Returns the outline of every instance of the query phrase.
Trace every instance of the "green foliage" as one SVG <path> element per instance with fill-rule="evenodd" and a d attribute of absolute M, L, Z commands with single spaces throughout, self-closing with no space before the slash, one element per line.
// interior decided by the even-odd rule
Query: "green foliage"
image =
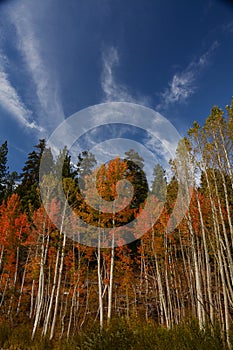
<path fill-rule="evenodd" d="M 204 350 L 209 349 L 218 350 L 226 348 L 221 338 L 220 334 L 219 327 L 211 328 L 207 325 L 203 330 L 200 329 L 198 323 L 195 319 L 191 319 L 170 329 L 158 325 L 152 322 L 149 323 L 136 320 L 120 318 L 114 320 L 107 326 L 101 330 L 97 323 L 89 323 L 84 329 L 79 331 L 76 335 L 68 339 L 64 338 L 60 340 L 58 338 L 51 341 L 47 337 L 41 338 L 38 334 L 33 342 L 31 339 L 31 329 L 29 324 L 21 324 L 14 328 L 8 323 L 4 323 L 0 324 L 0 345 L 3 349 L 54 350 L 58 349 L 63 350 L 113 350 L 139 350 L 143 349 L 148 350 L 152 350 L 156 349 L 161 350 Z"/>
<path fill-rule="evenodd" d="M 137 322 L 131 323 L 123 319 L 116 320 L 107 328 L 102 331 L 94 330 L 91 331 L 82 336 L 76 349 L 83 350 L 96 349 L 100 350 L 117 349 L 126 349 L 139 350 L 143 349 L 152 350 L 156 349 L 163 350 L 178 350 L 195 349 L 199 350 L 212 349 L 223 349 L 224 345 L 220 339 L 218 332 L 212 335 L 210 328 L 206 327 L 206 330 L 200 330 L 198 324 L 195 320 L 191 320 L 186 323 L 173 327 L 175 328 L 170 329 L 150 323 Z"/>
<path fill-rule="evenodd" d="M 173 208 L 174 205 L 178 194 L 178 190 L 179 186 L 178 181 L 175 177 L 173 177 L 167 187 L 166 203 L 166 207 L 169 213 L 172 212 Z"/>
<path fill-rule="evenodd" d="M 126 156 L 125 160 L 127 161 L 128 170 L 133 179 L 132 183 L 134 187 L 134 195 L 131 203 L 131 207 L 133 208 L 137 208 L 137 209 L 142 205 L 144 205 L 144 203 L 148 196 L 148 192 L 149 190 L 148 186 L 147 179 L 143 170 L 144 164 L 144 160 L 143 158 L 139 156 L 138 152 L 136 152 L 132 149 L 131 149 L 127 152 L 125 152 L 125 156 Z"/>
<path fill-rule="evenodd" d="M 30 210 L 37 209 L 39 208 L 41 203 L 39 191 L 39 176 L 41 159 L 43 154 L 43 174 L 45 175 L 50 173 L 53 169 L 53 157 L 50 149 L 46 147 L 46 143 L 45 139 L 41 139 L 37 145 L 35 146 L 35 150 L 29 153 L 27 161 L 25 163 L 21 177 L 22 180 L 16 191 L 22 199 L 23 210 L 30 212 Z"/>
<path fill-rule="evenodd" d="M 60 151 L 60 152 L 58 156 L 54 165 L 54 169 L 56 176 L 64 178 L 74 178 L 74 174 L 75 176 L 73 169 L 71 165 L 71 156 L 70 156 L 66 146 Z"/>
<path fill-rule="evenodd" d="M 116 349 L 130 349 L 132 344 L 133 336 L 133 331 L 128 324 L 124 319 L 120 320 L 116 321 L 116 320 L 111 323 L 108 327 L 101 330 L 94 328 L 90 331 L 85 333 L 80 340 L 80 344 L 78 344 L 77 349 L 83 350 L 92 349 L 99 350 Z"/>
<path fill-rule="evenodd" d="M 193 320 L 170 329 L 151 323 L 135 322 L 130 322 L 123 319 L 115 320 L 108 328 L 101 331 L 92 330 L 81 337 L 80 343 L 76 349 L 84 350 L 91 349 L 107 350 L 110 349 L 126 349 L 139 350 L 143 349 L 152 350 L 156 349 L 163 350 L 171 350 L 175 349 L 179 350 L 194 349 L 200 350 L 211 349 L 223 349 L 224 345 L 220 339 L 219 335 L 217 332 L 213 335 L 208 327 L 204 330 L 200 330 L 197 322 Z"/>
<path fill-rule="evenodd" d="M 0 204 L 6 195 L 7 183 L 8 170 L 7 163 L 7 158 L 8 150 L 7 141 L 5 141 L 0 147 Z"/>
<path fill-rule="evenodd" d="M 154 169 L 154 170 L 153 174 L 154 178 L 152 185 L 152 194 L 161 201 L 164 202 L 166 198 L 166 192 L 167 186 L 165 174 L 165 171 L 160 164 L 157 164 Z"/>
<path fill-rule="evenodd" d="M 21 184 L 17 187 L 17 192 L 22 199 L 23 209 L 29 211 L 31 206 L 34 209 L 38 209 L 40 205 L 40 199 L 38 190 L 39 178 L 39 174 L 40 162 L 41 158 L 46 146 L 46 142 L 43 138 L 39 143 L 39 144 L 35 146 L 36 150 L 34 150 L 29 154 L 21 175 L 22 180 Z"/>
<path fill-rule="evenodd" d="M 77 166 L 76 175 L 80 177 L 88 175 L 90 175 L 92 172 L 97 163 L 97 162 L 94 155 L 90 152 L 86 151 L 83 151 L 82 153 L 78 155 L 78 159 Z"/>

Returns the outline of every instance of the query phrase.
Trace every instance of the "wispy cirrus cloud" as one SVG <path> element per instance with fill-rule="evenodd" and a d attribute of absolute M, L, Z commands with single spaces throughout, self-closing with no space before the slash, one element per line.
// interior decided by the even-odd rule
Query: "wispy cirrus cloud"
<path fill-rule="evenodd" d="M 213 52 L 220 44 L 216 41 L 211 45 L 210 49 L 201 56 L 196 60 L 191 61 L 187 67 L 182 71 L 175 73 L 164 92 L 161 93 L 161 101 L 157 107 L 158 110 L 165 109 L 170 105 L 174 103 L 181 103 L 187 101 L 188 98 L 195 93 L 196 89 L 197 91 L 196 81 L 205 67 L 208 65 L 210 56 Z"/>
<path fill-rule="evenodd" d="M 143 137 L 139 136 L 138 138 L 138 142 L 134 143 L 134 138 L 132 134 L 134 131 L 134 119 L 132 115 L 127 115 L 127 106 L 125 106 L 125 123 L 128 118 L 129 125 L 127 125 L 122 122 L 122 132 L 118 129 L 118 135 L 113 140 L 109 140 L 95 146 L 96 154 L 97 159 L 100 154 L 100 159 L 104 162 L 106 161 L 105 157 L 113 157 L 113 154 L 118 155 L 124 158 L 124 153 L 131 148 L 135 148 L 145 161 L 145 168 L 146 172 L 149 176 L 149 180 L 151 180 L 155 164 L 151 159 L 151 155 L 149 158 L 149 154 L 153 154 L 155 162 L 160 162 L 163 158 L 163 165 L 165 168 L 165 164 L 171 157 L 165 146 L 166 144 L 166 136 L 160 133 L 160 141 L 149 132 L 155 130 L 160 126 L 155 123 L 159 122 L 154 120 L 155 125 L 149 124 L 147 119 L 145 117 L 143 130 L 147 132 Z M 115 68 L 120 64 L 119 55 L 117 49 L 113 47 L 111 47 L 104 52 L 102 58 L 103 66 L 101 83 L 104 94 L 104 102 L 129 102 L 134 104 L 135 112 L 137 109 L 137 105 L 143 105 L 147 107 L 152 105 L 150 97 L 145 96 L 141 96 L 138 94 L 134 97 L 126 86 L 118 82 L 115 76 Z M 104 113 L 96 119 L 103 121 L 107 119 Z M 129 139 L 125 136 L 127 129 L 129 132 Z M 178 143 L 174 141 L 173 148 L 175 149 Z M 163 130 L 166 135 L 167 130 Z"/>
<path fill-rule="evenodd" d="M 115 78 L 114 75 L 114 68 L 116 68 L 119 64 L 119 55 L 117 49 L 113 47 L 110 47 L 109 49 L 104 52 L 102 57 L 103 63 L 103 69 L 102 73 L 101 82 L 102 89 L 105 95 L 104 97 L 104 101 L 106 102 L 119 101 L 123 102 L 125 101 L 130 102 L 134 102 L 133 98 L 128 91 L 128 90 L 124 85 L 117 83 Z"/>
<path fill-rule="evenodd" d="M 33 121 L 29 121 L 31 120 L 32 113 L 24 104 L 16 90 L 11 83 L 8 75 L 6 71 L 4 66 L 4 62 L 6 62 L 6 58 L 0 55 L 0 105 L 7 111 L 23 126 L 27 128 L 34 129 L 40 132 L 44 130 L 39 126 Z"/>
<path fill-rule="evenodd" d="M 149 106 L 150 102 L 149 97 L 137 94 L 136 96 L 133 96 L 125 85 L 117 81 L 114 72 L 115 68 L 120 65 L 120 60 L 118 50 L 114 47 L 110 47 L 103 52 L 102 59 L 102 66 L 101 85 L 104 95 L 103 102 L 111 102 L 115 101 L 122 102 L 129 102 L 136 103 Z"/>
<path fill-rule="evenodd" d="M 22 2 L 17 2 L 9 8 L 9 17 L 16 30 L 17 40 L 17 46 L 23 58 L 27 70 L 31 77 L 34 84 L 37 98 L 39 103 L 37 107 L 40 125 L 49 132 L 61 122 L 64 120 L 64 114 L 62 105 L 59 94 L 59 87 L 54 73 L 46 63 L 41 51 L 42 46 L 40 42 L 40 38 L 36 35 L 34 25 L 35 22 L 33 4 L 23 0 Z"/>
<path fill-rule="evenodd" d="M 227 24 L 223 25 L 222 29 L 224 33 L 225 32 L 233 33 L 233 21 L 228 22 Z"/>

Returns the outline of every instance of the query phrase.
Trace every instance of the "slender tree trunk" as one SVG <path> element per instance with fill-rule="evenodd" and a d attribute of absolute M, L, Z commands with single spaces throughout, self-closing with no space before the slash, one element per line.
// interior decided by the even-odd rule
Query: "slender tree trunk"
<path fill-rule="evenodd" d="M 114 264 L 114 251 L 115 233 L 115 220 L 113 217 L 113 229 L 112 240 L 111 253 L 110 270 L 109 290 L 108 293 L 108 309 L 107 316 L 108 322 L 110 322 L 112 309 L 112 300 L 113 286 L 113 282 Z"/>
<path fill-rule="evenodd" d="M 50 335 L 50 341 L 53 337 L 55 332 L 55 327 L 57 315 L 58 309 L 59 299 L 61 283 L 63 268 L 64 263 L 64 259 L 66 240 L 66 235 L 64 232 L 63 237 L 63 241 L 61 255 L 60 265 L 58 279 L 56 295 L 55 302 L 54 313 L 53 318 Z"/>
<path fill-rule="evenodd" d="M 23 274 L 22 280 L 21 284 L 20 293 L 17 306 L 16 315 L 18 315 L 19 314 L 21 302 L 23 291 L 25 280 L 26 273 L 27 269 L 27 265 L 29 260 L 30 254 L 30 250 L 29 250 L 26 261 Z"/>
<path fill-rule="evenodd" d="M 36 303 L 36 307 L 34 324 L 32 334 L 32 340 L 34 339 L 37 327 L 39 323 L 41 315 L 42 306 L 43 302 L 44 290 L 44 257 L 45 251 L 44 244 L 44 240 L 45 238 L 43 233 L 42 237 L 41 252 L 40 267 L 39 282 L 37 294 Z"/>
<path fill-rule="evenodd" d="M 98 278 L 98 286 L 99 304 L 99 312 L 100 328 L 104 327 L 103 326 L 103 306 L 102 289 L 102 284 L 101 267 L 101 251 L 100 247 L 101 243 L 100 231 L 100 227 L 99 225 L 98 242 L 97 260 Z"/>
<path fill-rule="evenodd" d="M 56 287 L 58 271 L 59 264 L 60 250 L 58 249 L 57 251 L 55 267 L 54 274 L 52 289 L 49 301 L 49 305 L 47 313 L 45 318 L 43 330 L 42 334 L 45 335 L 47 334 L 49 322 L 50 320 L 52 309 L 54 298 Z"/>
<path fill-rule="evenodd" d="M 214 314 L 213 303 L 212 294 L 211 275 L 211 271 L 209 259 L 209 255 L 207 247 L 207 244 L 205 228 L 201 207 L 201 206 L 197 190 L 195 190 L 198 207 L 198 209 L 200 220 L 201 230 L 203 242 L 204 250 L 205 263 L 206 271 L 207 291 L 209 308 L 210 316 L 210 320 L 212 325 L 213 325 L 214 319 Z"/>

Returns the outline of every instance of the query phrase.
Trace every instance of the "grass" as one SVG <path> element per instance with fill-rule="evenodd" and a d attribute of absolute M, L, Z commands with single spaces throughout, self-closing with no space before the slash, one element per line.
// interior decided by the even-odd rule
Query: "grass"
<path fill-rule="evenodd" d="M 220 334 L 217 327 L 213 333 L 208 326 L 204 330 L 200 330 L 195 320 L 190 320 L 185 323 L 175 326 L 171 329 L 156 325 L 155 323 L 145 323 L 140 321 L 134 320 L 134 322 L 123 319 L 116 319 L 107 327 L 101 331 L 96 323 L 89 325 L 78 334 L 70 339 L 55 340 L 51 341 L 47 338 L 41 339 L 39 333 L 33 342 L 31 339 L 31 325 L 21 324 L 14 328 L 8 323 L 4 323 L 0 324 L 0 348 L 14 350 L 75 350 L 119 350 L 153 350 L 190 350 L 216 350 L 225 348 L 223 341 L 221 339 Z"/>

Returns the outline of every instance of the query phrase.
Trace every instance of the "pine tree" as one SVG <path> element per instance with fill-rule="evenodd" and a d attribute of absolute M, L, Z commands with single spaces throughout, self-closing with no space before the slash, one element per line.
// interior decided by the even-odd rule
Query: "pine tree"
<path fill-rule="evenodd" d="M 132 185 L 134 186 L 134 196 L 132 200 L 131 207 L 134 208 L 139 209 L 141 204 L 142 205 L 143 205 L 148 195 L 148 185 L 147 180 L 145 174 L 143 170 L 144 164 L 144 159 L 136 152 L 132 149 L 128 150 L 130 151 L 125 152 L 126 157 L 125 160 L 127 161 L 128 169 L 129 172 L 133 177 Z"/>
<path fill-rule="evenodd" d="M 152 194 L 161 201 L 164 202 L 166 197 L 166 188 L 167 186 L 166 182 L 165 171 L 160 164 L 157 164 L 154 169 L 154 170 L 153 174 L 154 178 L 152 185 Z"/>
<path fill-rule="evenodd" d="M 84 151 L 78 155 L 77 172 L 77 174 L 78 176 L 89 175 L 92 173 L 93 169 L 96 165 L 97 163 L 94 154 L 91 154 L 93 153 L 86 151 Z"/>
<path fill-rule="evenodd" d="M 24 210 L 28 211 L 30 207 L 35 209 L 39 208 L 40 204 L 39 187 L 39 181 L 40 163 L 43 153 L 46 152 L 46 157 L 48 157 L 48 161 L 43 162 L 45 165 L 45 169 L 48 173 L 52 170 L 51 163 L 52 157 L 51 150 L 46 148 L 46 143 L 45 139 L 41 139 L 37 145 L 35 146 L 35 150 L 29 153 L 28 158 L 23 169 L 21 176 L 22 181 L 21 182 L 17 189 L 17 193 L 19 194 L 22 199 L 22 204 Z"/>
<path fill-rule="evenodd" d="M 7 162 L 7 158 L 8 150 L 7 141 L 5 141 L 0 147 L 0 204 L 5 197 L 6 197 L 7 187 L 7 180 L 9 172 L 8 171 Z"/>
<path fill-rule="evenodd" d="M 62 178 L 72 178 L 72 180 L 75 176 L 75 172 L 72 166 L 71 161 L 71 157 L 66 146 L 60 151 L 60 152 L 56 160 L 54 168 L 56 175 L 59 175 L 60 171 L 62 175 Z"/>
<path fill-rule="evenodd" d="M 83 205 L 83 198 L 82 189 L 84 192 L 85 188 L 85 177 L 87 177 L 91 175 L 97 163 L 95 157 L 92 153 L 87 151 L 84 151 L 78 155 L 78 161 L 75 167 L 74 174 L 76 184 L 77 188 L 76 201 L 75 206 L 76 208 L 84 206 Z"/>

